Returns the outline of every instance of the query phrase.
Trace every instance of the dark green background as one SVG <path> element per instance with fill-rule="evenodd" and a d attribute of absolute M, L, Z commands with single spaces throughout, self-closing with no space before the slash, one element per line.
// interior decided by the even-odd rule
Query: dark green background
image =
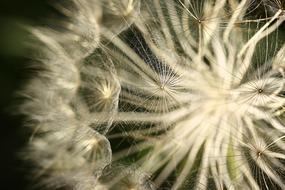
<path fill-rule="evenodd" d="M 0 176 L 0 190 L 24 190 L 31 189 L 34 183 L 28 182 L 29 174 L 28 176 L 29 167 L 21 162 L 19 158 L 19 153 L 27 140 L 26 130 L 22 126 L 22 117 L 11 115 L 16 112 L 15 107 L 18 101 L 15 95 L 17 90 L 21 87 L 30 76 L 31 74 L 27 68 L 30 62 L 29 58 L 30 56 L 24 48 L 24 43 L 27 38 L 27 34 L 21 29 L 20 24 L 29 24 L 36 25 L 44 23 L 46 18 L 55 13 L 47 1 L 41 0 L 1 0 L 0 3 L 0 95 Z"/>

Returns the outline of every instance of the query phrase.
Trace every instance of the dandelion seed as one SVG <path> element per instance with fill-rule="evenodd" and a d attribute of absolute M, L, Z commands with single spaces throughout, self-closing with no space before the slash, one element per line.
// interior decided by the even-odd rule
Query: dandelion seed
<path fill-rule="evenodd" d="M 107 27 L 111 28 L 112 31 L 117 34 L 123 31 L 131 25 L 134 21 L 134 20 L 138 18 L 140 14 L 140 0 L 124 0 L 120 1 L 112 0 L 104 0 L 100 3 L 102 3 L 103 10 L 103 14 L 102 23 Z"/>
<path fill-rule="evenodd" d="M 99 182 L 104 188 L 101 190 L 105 189 L 114 190 L 116 189 L 121 190 L 150 190 L 154 189 L 154 185 L 149 181 L 147 175 L 143 173 L 137 168 L 133 167 L 113 164 L 105 169 L 103 172 L 102 176 L 100 177 Z"/>

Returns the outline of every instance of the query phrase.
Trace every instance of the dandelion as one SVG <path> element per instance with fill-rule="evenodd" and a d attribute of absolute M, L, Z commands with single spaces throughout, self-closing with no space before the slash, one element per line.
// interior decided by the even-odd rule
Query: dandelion
<path fill-rule="evenodd" d="M 36 163 L 39 169 L 37 173 L 49 187 L 69 187 L 77 189 L 207 189 L 285 189 L 284 171 L 285 148 L 284 103 L 284 83 L 285 45 L 279 41 L 278 32 L 285 18 L 282 1 L 276 0 L 272 1 L 232 0 L 205 0 L 201 1 L 187 0 L 155 0 L 151 1 L 127 0 L 120 1 L 90 0 L 73 0 L 72 6 L 56 5 L 69 19 L 65 26 L 65 30 L 60 32 L 53 29 L 32 28 L 31 31 L 44 46 L 41 50 L 43 57 L 37 57 L 47 71 L 40 73 L 25 89 L 23 93 L 27 99 L 21 107 L 21 111 L 29 116 L 28 124 L 34 128 L 28 151 L 27 157 Z M 263 9 L 261 16 L 256 13 Z"/>

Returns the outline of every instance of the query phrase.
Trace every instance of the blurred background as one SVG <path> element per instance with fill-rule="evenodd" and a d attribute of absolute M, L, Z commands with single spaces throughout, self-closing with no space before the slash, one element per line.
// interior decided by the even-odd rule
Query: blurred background
<path fill-rule="evenodd" d="M 0 151 L 0 190 L 30 190 L 33 184 L 28 182 L 28 166 L 23 164 L 20 160 L 20 154 L 19 154 L 28 138 L 27 132 L 23 126 L 22 118 L 12 114 L 16 112 L 15 107 L 17 103 L 16 98 L 16 91 L 20 89 L 20 88 L 30 76 L 27 68 L 29 65 L 29 56 L 24 47 L 24 43 L 28 36 L 22 27 L 23 24 L 39 25 L 43 23 L 54 11 L 50 5 L 46 0 L 1 0 L 0 3 L 0 81 Z"/>

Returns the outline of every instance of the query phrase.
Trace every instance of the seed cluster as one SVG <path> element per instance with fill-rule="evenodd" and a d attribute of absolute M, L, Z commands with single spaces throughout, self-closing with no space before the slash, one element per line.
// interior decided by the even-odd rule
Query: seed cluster
<path fill-rule="evenodd" d="M 25 156 L 35 164 L 35 173 L 46 187 L 52 189 L 63 188 L 79 190 L 122 190 L 183 189 L 187 190 L 228 189 L 285 189 L 285 122 L 284 118 L 285 62 L 285 44 L 280 36 L 285 18 L 283 1 L 279 0 L 104 0 L 71 0 L 67 3 L 59 3 L 55 5 L 68 19 L 63 22 L 63 29 L 30 27 L 29 30 L 35 38 L 34 48 L 39 52 L 35 58 L 37 66 L 41 65 L 44 69 L 26 85 L 22 93 L 25 100 L 20 107 L 21 112 L 28 116 L 27 123 L 33 131 Z"/>

